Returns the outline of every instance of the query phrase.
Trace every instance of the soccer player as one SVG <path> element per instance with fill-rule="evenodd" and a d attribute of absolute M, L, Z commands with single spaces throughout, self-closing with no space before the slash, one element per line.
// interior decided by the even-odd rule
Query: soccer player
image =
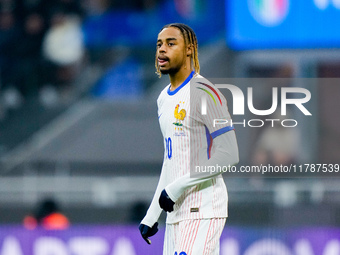
<path fill-rule="evenodd" d="M 200 69 L 197 54 L 197 39 L 193 30 L 185 24 L 173 23 L 163 27 L 158 35 L 155 65 L 159 75 L 168 74 L 170 79 L 170 84 L 161 92 L 157 101 L 159 122 L 164 139 L 165 154 L 159 182 L 150 206 L 139 227 L 142 236 L 147 243 L 151 244 L 149 237 L 155 234 L 158 230 L 158 219 L 163 209 L 167 212 L 166 228 L 163 251 L 163 255 L 212 255 L 219 254 L 219 240 L 228 215 L 227 209 L 228 199 L 227 190 L 220 171 L 205 171 L 210 167 L 234 165 L 238 163 L 238 148 L 234 128 L 229 124 L 231 119 L 228 110 L 226 100 L 216 87 L 198 73 Z M 222 120 L 216 124 L 214 120 Z"/>

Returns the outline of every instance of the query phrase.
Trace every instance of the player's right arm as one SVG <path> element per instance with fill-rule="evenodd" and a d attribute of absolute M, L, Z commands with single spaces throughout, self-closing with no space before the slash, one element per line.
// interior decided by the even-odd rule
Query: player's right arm
<path fill-rule="evenodd" d="M 158 199 L 162 191 L 165 187 L 167 185 L 166 174 L 166 170 L 165 172 L 167 162 L 166 161 L 166 143 L 164 143 L 164 154 L 162 167 L 160 176 L 158 184 L 154 195 L 152 201 L 146 214 L 141 223 L 151 227 L 155 224 L 160 216 L 162 209 L 158 203 Z M 160 116 L 160 110 L 162 106 L 163 103 L 162 96 L 166 90 L 167 89 L 163 89 L 157 100 L 158 116 Z"/>
<path fill-rule="evenodd" d="M 157 187 L 151 203 L 147 212 L 140 224 L 139 229 L 144 240 L 149 244 L 151 244 L 151 241 L 147 238 L 155 234 L 158 230 L 157 228 L 158 224 L 157 222 L 161 214 L 163 209 L 160 206 L 158 200 L 162 191 L 165 187 L 167 184 L 165 166 L 166 162 L 164 159 L 163 163 L 161 173 Z"/>
<path fill-rule="evenodd" d="M 145 241 L 149 244 L 152 242 L 147 238 L 153 235 L 158 231 L 157 227 L 158 223 L 157 222 L 163 210 L 160 206 L 158 201 L 161 193 L 167 184 L 166 171 L 166 163 L 167 165 L 166 157 L 167 153 L 166 148 L 166 143 L 164 143 L 164 152 L 163 163 L 159 180 L 158 184 L 151 203 L 147 212 L 140 224 L 139 229 Z M 163 114 L 159 112 L 161 107 L 162 107 L 164 100 L 162 100 L 162 95 L 167 92 L 167 87 L 163 89 L 163 90 L 157 100 L 158 114 L 158 118 Z"/>
<path fill-rule="evenodd" d="M 164 162 L 163 165 L 159 181 L 155 192 L 151 203 L 147 212 L 145 216 L 141 222 L 141 224 L 144 224 L 150 227 L 154 225 L 157 221 L 160 216 L 162 209 L 159 205 L 158 200 L 160 195 L 162 191 L 165 187 L 166 185 L 166 181 L 164 167 Z"/>

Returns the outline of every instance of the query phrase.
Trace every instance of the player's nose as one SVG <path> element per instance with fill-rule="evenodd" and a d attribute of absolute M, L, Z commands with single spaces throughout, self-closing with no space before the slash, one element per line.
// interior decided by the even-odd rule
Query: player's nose
<path fill-rule="evenodd" d="M 163 44 L 158 48 L 158 52 L 161 53 L 162 53 L 166 52 L 166 48 L 165 44 Z"/>

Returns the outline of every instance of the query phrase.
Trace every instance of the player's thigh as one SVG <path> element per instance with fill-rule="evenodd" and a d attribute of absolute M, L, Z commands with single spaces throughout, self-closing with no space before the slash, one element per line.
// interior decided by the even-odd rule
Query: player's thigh
<path fill-rule="evenodd" d="M 166 224 L 165 236 L 164 237 L 163 255 L 174 255 L 176 245 L 177 237 L 178 239 L 178 234 L 176 234 L 176 231 L 178 231 L 179 225 L 179 223 L 174 223 L 176 224 Z"/>
<path fill-rule="evenodd" d="M 188 240 L 189 245 L 186 243 L 183 248 L 184 253 L 187 249 L 187 255 L 219 255 L 220 245 L 220 237 L 224 228 L 226 220 L 225 218 L 215 218 L 213 219 L 201 220 L 200 225 L 197 232 L 194 236 L 194 241 Z M 182 254 L 183 255 L 186 253 Z"/>
<path fill-rule="evenodd" d="M 168 224 L 167 227 L 164 249 L 164 255 L 219 255 L 219 245 L 220 237 L 224 227 L 226 219 L 222 218 L 220 219 L 211 219 L 191 220 L 181 221 L 180 223 L 172 224 Z"/>

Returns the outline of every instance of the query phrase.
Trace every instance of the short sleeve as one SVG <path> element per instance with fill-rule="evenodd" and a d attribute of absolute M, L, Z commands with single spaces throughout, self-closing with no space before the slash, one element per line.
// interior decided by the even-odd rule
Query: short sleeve
<path fill-rule="evenodd" d="M 232 123 L 230 114 L 228 110 L 227 101 L 223 95 L 218 89 L 218 88 L 207 80 L 203 78 L 196 78 L 191 87 L 192 91 L 191 93 L 193 101 L 195 105 L 195 114 L 198 120 L 204 124 L 213 139 L 218 136 L 234 129 Z"/>

